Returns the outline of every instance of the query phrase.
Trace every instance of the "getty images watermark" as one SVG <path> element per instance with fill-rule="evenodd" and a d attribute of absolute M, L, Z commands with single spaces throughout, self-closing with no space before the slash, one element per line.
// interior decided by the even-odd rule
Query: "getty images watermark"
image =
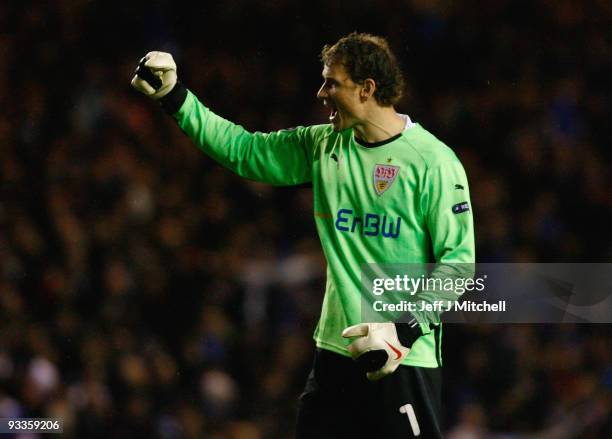
<path fill-rule="evenodd" d="M 374 296 L 381 296 L 386 293 L 402 293 L 411 296 L 411 300 L 405 299 L 388 303 L 384 300 L 374 300 L 372 304 L 373 310 L 377 312 L 399 312 L 432 311 L 437 312 L 460 311 L 479 311 L 502 312 L 506 311 L 506 301 L 502 299 L 492 304 L 486 301 L 480 302 L 469 300 L 458 301 L 458 297 L 467 292 L 481 292 L 485 290 L 486 274 L 481 277 L 471 278 L 454 277 L 440 278 L 430 277 L 423 274 L 416 278 L 406 274 L 397 274 L 393 277 L 382 277 L 372 279 L 372 286 L 371 291 Z M 415 302 L 414 297 L 420 292 L 433 292 L 452 297 L 448 299 L 443 299 L 428 301 L 420 300 Z"/>
<path fill-rule="evenodd" d="M 362 264 L 361 306 L 362 322 L 409 321 L 412 317 L 434 312 L 440 315 L 443 322 L 454 323 L 612 323 L 612 263 L 481 263 L 473 264 Z"/>

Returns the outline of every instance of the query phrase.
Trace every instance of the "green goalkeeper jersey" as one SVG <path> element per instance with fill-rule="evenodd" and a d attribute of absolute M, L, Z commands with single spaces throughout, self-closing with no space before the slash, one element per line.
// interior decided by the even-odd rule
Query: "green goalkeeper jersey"
<path fill-rule="evenodd" d="M 362 263 L 473 263 L 475 259 L 473 225 L 466 174 L 456 155 L 446 146 L 418 124 L 412 124 L 407 118 L 407 127 L 399 136 L 379 146 L 367 147 L 356 142 L 352 128 L 336 133 L 330 125 L 317 125 L 267 133 L 251 132 L 216 115 L 204 105 L 189 91 L 185 100 L 174 116 L 182 130 L 206 153 L 220 163 L 243 177 L 276 185 L 294 185 L 312 181 L 314 201 L 314 218 L 328 266 L 326 288 L 321 315 L 314 336 L 317 346 L 350 357 L 347 347 L 350 341 L 340 337 L 344 328 L 361 322 L 361 279 Z M 403 364 L 425 367 L 437 367 L 441 364 L 439 318 L 436 313 L 415 312 L 424 334 L 413 345 Z M 442 293 L 424 291 L 418 294 L 421 301 L 430 302 L 440 298 Z M 453 293 L 445 298 L 457 299 Z"/>

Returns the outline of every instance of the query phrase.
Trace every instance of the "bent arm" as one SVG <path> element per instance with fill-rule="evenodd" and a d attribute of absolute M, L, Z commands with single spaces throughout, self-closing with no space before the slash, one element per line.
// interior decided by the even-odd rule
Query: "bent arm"
<path fill-rule="evenodd" d="M 428 275 L 429 279 L 439 279 L 443 282 L 432 282 L 433 288 L 421 290 L 416 294 L 417 309 L 421 309 L 422 302 L 432 304 L 437 301 L 454 302 L 461 296 L 459 289 L 440 288 L 439 285 L 450 280 L 456 285 L 460 285 L 473 278 L 475 271 L 475 251 L 473 219 L 467 178 L 464 170 L 458 159 L 435 166 L 428 171 L 422 207 L 426 215 L 426 220 L 431 239 L 435 262 L 434 270 Z M 440 324 L 440 311 L 422 311 L 413 313 L 422 328 L 427 324 Z"/>

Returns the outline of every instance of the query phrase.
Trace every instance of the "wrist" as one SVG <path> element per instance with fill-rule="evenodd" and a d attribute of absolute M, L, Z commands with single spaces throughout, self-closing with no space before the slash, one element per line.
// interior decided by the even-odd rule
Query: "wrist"
<path fill-rule="evenodd" d="M 411 348 L 414 343 L 417 339 L 423 335 L 419 324 L 415 318 L 412 318 L 411 320 L 405 323 L 395 323 L 396 330 L 398 337 L 398 339 L 402 345 L 407 348 Z"/>
<path fill-rule="evenodd" d="M 159 103 L 161 104 L 163 110 L 168 114 L 172 115 L 179 111 L 181 107 L 186 99 L 187 95 L 187 90 L 185 86 L 179 81 L 177 81 L 172 90 L 166 95 L 159 99 Z"/>

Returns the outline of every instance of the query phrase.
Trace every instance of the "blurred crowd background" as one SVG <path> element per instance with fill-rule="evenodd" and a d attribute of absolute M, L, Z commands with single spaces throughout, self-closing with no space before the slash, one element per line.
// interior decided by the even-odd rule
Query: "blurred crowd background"
<path fill-rule="evenodd" d="M 296 402 L 313 359 L 312 334 L 321 306 L 325 264 L 313 223 L 310 187 L 275 188 L 239 179 L 197 150 L 159 108 L 128 86 L 138 60 L 150 50 L 170 51 L 178 62 L 180 79 L 216 112 L 252 130 L 266 131 L 327 121 L 327 113 L 314 97 L 321 81 L 320 47 L 356 29 L 387 36 L 406 72 L 408 87 L 399 108 L 456 150 L 470 177 L 479 262 L 609 262 L 612 255 L 612 180 L 610 175 L 612 127 L 612 3 L 606 1 L 541 0 L 537 1 L 309 1 L 277 0 L 208 2 L 134 1 L 0 1 L 0 362 L 0 417 L 64 417 L 66 438 L 259 439 L 292 437 Z M 445 428 L 450 439 L 497 437 L 611 438 L 612 338 L 609 325 L 447 325 L 445 332 Z"/>

